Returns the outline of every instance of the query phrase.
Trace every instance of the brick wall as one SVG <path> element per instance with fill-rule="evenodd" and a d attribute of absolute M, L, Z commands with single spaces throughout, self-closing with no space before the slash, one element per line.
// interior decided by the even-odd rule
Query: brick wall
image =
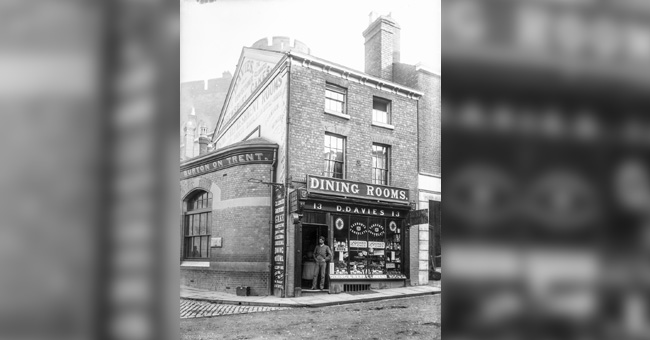
<path fill-rule="evenodd" d="M 289 173 L 294 180 L 304 179 L 306 174 L 321 175 L 324 169 L 323 160 L 324 133 L 329 132 L 346 136 L 345 179 L 358 182 L 372 183 L 372 142 L 385 144 L 391 146 L 391 178 L 390 185 L 410 189 L 412 201 L 417 199 L 417 123 L 417 101 L 346 80 L 314 70 L 293 65 L 291 69 L 289 125 Z M 347 88 L 347 112 L 350 116 L 349 120 L 324 113 L 324 98 L 326 81 Z M 393 130 L 371 125 L 373 96 L 391 100 Z M 295 249 L 287 248 L 287 272 L 290 276 L 295 270 L 292 253 Z M 289 244 L 295 244 L 293 226 L 288 225 Z M 288 280 L 287 294 L 294 294 L 293 280 Z M 294 183 L 297 187 L 303 185 Z M 417 257 L 417 251 L 412 254 Z"/>
<path fill-rule="evenodd" d="M 185 197 L 188 193 L 197 188 L 209 191 L 213 194 L 213 206 L 211 232 L 211 237 L 223 237 L 222 248 L 211 248 L 210 268 L 181 267 L 181 283 L 191 286 L 226 292 L 236 293 L 233 287 L 243 285 L 252 287 L 251 295 L 267 295 L 270 264 L 270 253 L 271 201 L 270 197 L 271 189 L 266 185 L 247 182 L 250 177 L 270 182 L 271 164 L 251 164 L 237 166 L 181 181 L 181 197 Z M 181 225 L 178 232 L 182 232 Z"/>
<path fill-rule="evenodd" d="M 441 78 L 440 76 L 421 69 L 417 71 L 414 65 L 395 63 L 393 66 L 393 73 L 394 81 L 398 83 L 421 91 L 424 95 L 418 102 L 418 114 L 419 158 L 419 171 L 425 173 L 437 175 L 441 175 L 441 115 L 442 111 L 441 106 Z"/>
<path fill-rule="evenodd" d="M 391 186 L 410 188 L 412 196 L 416 194 L 417 180 L 417 117 L 417 101 L 352 82 L 314 70 L 293 65 L 291 72 L 290 135 L 289 147 L 290 165 L 290 173 L 294 179 L 303 178 L 307 174 L 321 175 L 324 169 L 322 152 L 325 132 L 330 132 L 346 137 L 346 180 L 371 183 L 372 147 L 373 142 L 391 145 Z M 334 83 L 348 89 L 347 113 L 352 117 L 348 120 L 324 113 L 324 95 L 326 82 Z M 373 95 L 392 101 L 392 122 L 395 130 L 372 126 L 372 107 Z"/>
<path fill-rule="evenodd" d="M 181 284 L 193 287 L 236 294 L 236 287 L 241 286 L 250 286 L 250 295 L 259 296 L 268 295 L 269 276 L 267 272 L 230 272 L 193 269 L 191 270 L 183 270 L 181 273 Z"/>
<path fill-rule="evenodd" d="M 424 96 L 419 101 L 420 122 L 419 126 L 420 150 L 420 171 L 431 174 L 441 175 L 441 82 L 440 76 L 423 71 L 419 71 L 417 75 L 418 81 L 417 89 L 423 92 Z"/>

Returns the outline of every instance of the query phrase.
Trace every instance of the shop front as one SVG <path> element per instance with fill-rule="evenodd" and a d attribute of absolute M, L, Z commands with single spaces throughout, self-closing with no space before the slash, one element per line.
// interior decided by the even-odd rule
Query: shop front
<path fill-rule="evenodd" d="M 332 293 L 398 287 L 404 287 L 408 271 L 408 236 L 406 218 L 411 208 L 408 199 L 409 189 L 389 187 L 315 176 L 307 176 L 307 188 L 296 190 L 289 199 L 299 202 L 293 206 L 297 213 L 302 216 L 296 227 L 296 267 L 295 280 L 296 293 L 309 290 L 317 270 L 313 255 L 319 237 L 324 236 L 327 244 L 332 250 L 332 258 L 327 267 L 325 289 Z"/>

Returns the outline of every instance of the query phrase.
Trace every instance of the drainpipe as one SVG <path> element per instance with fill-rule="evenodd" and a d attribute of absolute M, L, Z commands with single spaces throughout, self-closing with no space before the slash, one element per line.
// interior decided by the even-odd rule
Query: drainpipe
<path fill-rule="evenodd" d="M 270 193 L 271 207 L 271 214 L 269 225 L 270 247 L 269 251 L 270 255 L 269 280 L 268 295 L 271 296 L 273 295 L 274 278 L 274 237 L 273 233 L 274 221 L 274 193 L 275 187 L 271 185 L 270 187 L 271 195 Z M 270 181 L 275 183 L 275 168 L 277 161 L 277 150 L 278 149 L 274 150 L 273 161 L 270 171 Z"/>
<path fill-rule="evenodd" d="M 289 211 L 287 203 L 290 182 L 289 175 L 290 171 L 289 156 L 290 117 L 291 83 L 291 72 L 292 56 L 289 54 L 287 61 L 287 115 L 286 122 L 285 145 L 285 177 L 284 181 L 285 205 L 285 231 L 287 231 L 285 234 L 285 273 L 284 277 L 285 283 L 285 289 L 283 293 L 284 297 L 287 295 L 287 289 L 289 285 L 288 277 L 290 276 L 287 270 L 288 266 L 288 255 L 290 252 L 288 238 L 289 223 L 293 223 L 289 217 Z M 293 257 L 295 263 L 295 254 L 292 254 L 292 259 Z M 291 296 L 295 296 L 293 292 L 291 292 Z M 295 236 L 295 229 L 294 234 Z M 294 272 L 295 274 L 295 267 Z"/>

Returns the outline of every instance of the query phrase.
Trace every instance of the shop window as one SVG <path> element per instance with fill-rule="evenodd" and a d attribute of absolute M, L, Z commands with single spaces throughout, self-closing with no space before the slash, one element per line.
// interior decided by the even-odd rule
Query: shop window
<path fill-rule="evenodd" d="M 350 215 L 333 215 L 334 231 L 334 241 L 333 245 L 334 257 L 334 275 L 363 275 L 367 276 L 380 275 L 387 275 L 394 278 L 404 278 L 402 262 L 403 258 L 402 250 L 403 242 L 401 221 L 389 218 L 374 218 Z"/>
<path fill-rule="evenodd" d="M 388 146 L 377 144 L 372 144 L 372 183 L 382 185 L 389 185 L 389 167 L 390 151 L 390 147 Z"/>
<path fill-rule="evenodd" d="M 211 226 L 212 216 L 212 197 L 211 193 L 204 191 L 200 191 L 186 199 L 185 212 L 183 218 L 183 257 L 186 259 L 205 259 L 209 258 Z"/>
<path fill-rule="evenodd" d="M 323 175 L 327 177 L 337 178 L 344 179 L 345 139 L 342 137 L 330 134 L 325 134 L 324 145 L 324 170 Z"/>
<path fill-rule="evenodd" d="M 346 106 L 346 94 L 347 90 L 344 88 L 330 84 L 326 84 L 325 101 L 325 111 L 329 113 L 340 114 L 346 114 L 345 110 Z"/>
<path fill-rule="evenodd" d="M 388 100 L 376 97 L 373 97 L 373 104 L 372 121 L 375 123 L 387 124 L 391 124 L 391 102 Z"/>

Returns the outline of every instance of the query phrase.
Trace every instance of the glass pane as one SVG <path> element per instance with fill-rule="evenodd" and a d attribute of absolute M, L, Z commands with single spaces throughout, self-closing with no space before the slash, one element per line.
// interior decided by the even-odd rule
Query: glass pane
<path fill-rule="evenodd" d="M 208 251 L 209 237 L 202 237 L 201 240 L 201 257 L 208 257 Z"/>
<path fill-rule="evenodd" d="M 334 159 L 338 162 L 342 162 L 344 161 L 343 156 L 343 152 L 341 151 L 339 151 L 334 155 Z"/>
<path fill-rule="evenodd" d="M 337 147 L 339 150 L 343 150 L 343 139 L 341 138 L 337 138 Z"/>
<path fill-rule="evenodd" d="M 325 167 L 325 171 L 328 173 L 330 173 L 334 172 L 334 162 L 330 161 L 326 161 Z"/>
<path fill-rule="evenodd" d="M 385 238 L 386 234 L 386 223 L 384 218 L 370 218 L 368 228 L 368 237 L 369 269 L 368 267 L 369 274 L 386 274 L 385 262 L 386 246 Z"/>
<path fill-rule="evenodd" d="M 330 137 L 329 135 L 325 135 L 324 142 L 325 147 L 326 149 L 330 147 Z"/>
<path fill-rule="evenodd" d="M 350 231 L 349 235 L 350 239 L 349 248 L 349 266 L 351 274 L 364 274 L 366 273 L 368 257 L 367 238 L 367 217 L 350 216 Z"/>
<path fill-rule="evenodd" d="M 348 217 L 344 215 L 333 215 L 334 227 L 334 242 L 333 247 L 334 257 L 333 261 L 335 266 L 334 274 L 349 274 L 347 263 L 349 258 L 349 224 Z"/>
<path fill-rule="evenodd" d="M 191 238 L 186 238 L 188 237 L 184 238 L 184 247 L 183 245 L 184 253 L 184 257 L 191 257 Z"/>
<path fill-rule="evenodd" d="M 334 162 L 334 172 L 340 174 L 344 173 L 343 172 L 343 163 L 336 162 L 335 164 Z M 337 177 L 340 178 L 342 177 Z"/>
<path fill-rule="evenodd" d="M 200 238 L 198 237 L 193 237 L 192 240 L 192 252 L 191 257 L 200 257 Z"/>
<path fill-rule="evenodd" d="M 201 215 L 200 213 L 200 224 L 199 233 L 201 234 L 205 234 L 206 227 L 205 229 L 206 223 L 206 214 L 202 213 Z"/>
<path fill-rule="evenodd" d="M 199 215 L 193 215 L 193 226 L 192 235 L 197 235 L 199 232 Z"/>

